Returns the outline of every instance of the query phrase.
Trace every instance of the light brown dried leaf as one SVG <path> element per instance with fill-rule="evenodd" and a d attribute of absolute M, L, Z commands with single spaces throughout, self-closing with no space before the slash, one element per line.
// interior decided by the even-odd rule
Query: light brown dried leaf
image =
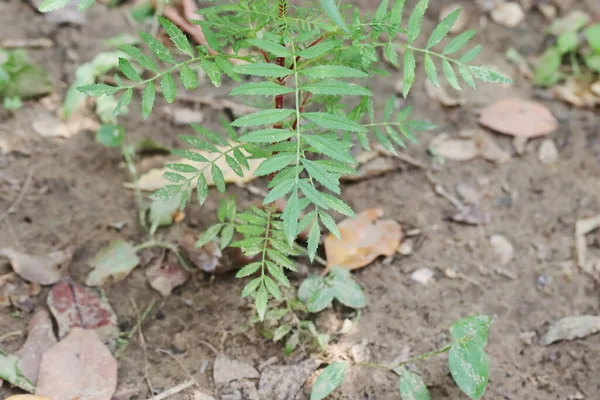
<path fill-rule="evenodd" d="M 546 346 L 561 340 L 570 340 L 582 338 L 598 332 L 600 332 L 600 316 L 570 316 L 557 321 L 550 325 L 547 333 L 541 339 L 542 344 Z"/>
<path fill-rule="evenodd" d="M 42 356 L 47 350 L 57 343 L 49 313 L 45 310 L 41 309 L 33 315 L 28 325 L 28 336 L 26 341 L 20 349 L 15 354 L 19 360 L 23 373 L 33 384 L 37 383 Z"/>
<path fill-rule="evenodd" d="M 66 338 L 44 353 L 41 364 L 36 394 L 57 400 L 69 399 L 86 400 L 110 400 L 115 392 L 117 383 L 117 362 L 108 349 L 101 341 L 96 332 L 75 327 Z"/>
<path fill-rule="evenodd" d="M 346 219 L 337 224 L 342 238 L 337 238 L 332 234 L 328 234 L 324 241 L 324 245 L 328 268 L 338 266 L 350 269 L 356 269 L 364 267 L 380 256 L 392 256 L 399 246 L 403 236 L 401 227 L 396 221 L 389 219 L 380 219 L 384 212 L 379 208 L 372 208 L 359 213 L 356 218 Z"/>
<path fill-rule="evenodd" d="M 158 291 L 162 296 L 166 297 L 170 295 L 173 289 L 185 283 L 188 279 L 188 275 L 179 264 L 173 255 L 169 254 L 165 259 L 159 259 L 146 269 L 145 273 L 151 287 Z"/>
<path fill-rule="evenodd" d="M 501 133 L 513 136 L 517 136 L 534 137 L 543 136 L 557 129 L 558 127 L 558 122 L 549 109 L 540 103 L 528 100 L 509 98 L 500 100 L 484 109 L 480 115 L 479 123 L 484 126 Z"/>
<path fill-rule="evenodd" d="M 0 255 L 4 255 L 9 259 L 14 271 L 25 280 L 43 285 L 48 285 L 56 283 L 69 265 L 72 259 L 74 251 L 74 247 L 69 247 L 63 250 L 54 252 L 44 256 L 34 256 L 18 252 L 10 248 L 0 250 Z"/>
<path fill-rule="evenodd" d="M 442 157 L 449 160 L 462 161 L 467 161 L 476 158 L 479 154 L 479 150 L 475 141 L 469 138 L 466 139 L 462 138 L 455 138 L 451 137 L 446 133 L 442 133 L 434 138 L 430 143 L 429 148 L 434 155 Z"/>

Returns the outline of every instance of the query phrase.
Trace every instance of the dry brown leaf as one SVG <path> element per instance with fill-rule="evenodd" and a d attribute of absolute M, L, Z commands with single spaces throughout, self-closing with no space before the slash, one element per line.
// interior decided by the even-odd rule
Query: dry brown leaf
<path fill-rule="evenodd" d="M 483 131 L 479 131 L 474 137 L 476 143 L 479 150 L 480 155 L 485 159 L 492 162 L 499 163 L 504 163 L 510 161 L 511 157 L 510 153 L 502 149 L 492 137 L 492 136 L 487 133 Z"/>
<path fill-rule="evenodd" d="M 166 297 L 170 295 L 173 289 L 185 283 L 188 279 L 188 275 L 179 264 L 175 256 L 170 253 L 163 259 L 162 257 L 146 269 L 145 273 L 151 287 L 159 292 L 162 296 Z"/>
<path fill-rule="evenodd" d="M 600 103 L 600 95 L 594 93 L 596 89 L 593 84 L 579 80 L 573 77 L 569 77 L 564 84 L 554 86 L 552 89 L 555 95 L 560 99 L 574 106 L 584 108 L 593 108 Z M 598 85 L 598 81 L 594 84 Z"/>
<path fill-rule="evenodd" d="M 73 282 L 61 281 L 53 286 L 48 295 L 47 303 L 50 310 L 56 320 L 59 330 L 59 337 L 62 338 L 74 328 L 81 327 L 87 329 L 94 330 L 104 339 L 111 339 L 117 337 L 119 333 L 117 325 L 117 317 L 107 300 L 101 297 L 95 290 L 85 287 Z"/>
<path fill-rule="evenodd" d="M 56 400 L 76 399 L 81 400 L 110 400 L 115 392 L 117 383 L 117 362 L 108 349 L 101 341 L 96 332 L 75 327 L 66 338 L 44 353 L 41 364 L 36 394 Z"/>
<path fill-rule="evenodd" d="M 446 159 L 458 161 L 467 161 L 476 158 L 479 154 L 479 150 L 475 141 L 470 138 L 455 138 L 451 137 L 446 133 L 442 133 L 434 138 L 430 143 L 429 148 L 434 155 L 442 157 Z"/>
<path fill-rule="evenodd" d="M 42 112 L 36 116 L 32 123 L 33 130 L 41 136 L 49 138 L 68 138 L 85 130 L 95 131 L 99 129 L 100 125 L 97 121 L 88 117 L 81 115 L 75 115 L 70 117 L 68 121 L 64 122 L 51 113 Z"/>
<path fill-rule="evenodd" d="M 256 178 L 254 173 L 264 159 L 249 159 L 248 162 L 250 167 L 248 170 L 244 169 L 244 176 L 240 177 L 228 166 L 225 158 L 221 156 L 214 164 L 222 170 L 225 182 L 230 183 L 246 183 L 251 181 Z M 137 182 L 139 189 L 146 191 L 154 191 L 173 183 L 163 177 L 164 172 L 169 170 L 166 168 L 155 168 L 140 176 Z M 199 169 L 206 167 L 207 162 L 195 162 L 183 159 L 172 161 L 176 163 L 185 163 Z M 196 151 L 210 161 L 222 155 L 219 153 L 211 153 L 203 151 Z M 211 174 L 204 174 L 209 186 L 215 185 Z M 134 189 L 137 183 L 126 183 L 125 186 L 130 189 Z M 179 173 L 189 178 L 197 173 Z M 221 146 L 216 146 L 221 150 L 229 149 L 229 147 Z"/>
<path fill-rule="evenodd" d="M 223 274 L 240 268 L 255 260 L 244 255 L 239 248 L 226 247 L 222 252 L 216 242 L 211 242 L 199 248 L 194 247 L 201 234 L 191 231 L 187 231 L 179 238 L 179 245 L 182 249 L 185 256 L 194 265 L 203 271 L 212 274 Z"/>
<path fill-rule="evenodd" d="M 546 346 L 558 341 L 565 340 L 570 340 L 582 338 L 600 332 L 600 316 L 569 316 L 562 319 L 551 324 L 547 332 L 541 339 L 542 344 Z"/>
<path fill-rule="evenodd" d="M 30 312 L 35 308 L 31 297 L 35 296 L 40 293 L 41 289 L 40 285 L 35 283 L 29 283 L 24 280 L 15 273 L 9 273 L 0 276 L 0 306 L 8 307 L 12 305 L 22 310 Z"/>
<path fill-rule="evenodd" d="M 558 127 L 558 122 L 549 109 L 540 103 L 528 100 L 510 98 L 500 100 L 484 109 L 480 114 L 479 123 L 484 126 L 500 133 L 515 136 L 536 137 L 545 135 L 557 129 Z"/>
<path fill-rule="evenodd" d="M 337 238 L 331 233 L 327 235 L 324 241 L 324 245 L 327 261 L 327 267 L 339 266 L 350 269 L 356 269 L 364 267 L 380 256 L 392 256 L 398 248 L 403 236 L 401 227 L 396 221 L 389 219 L 380 219 L 383 215 L 383 210 L 379 208 L 371 208 L 360 213 L 354 218 L 346 219 L 337 224 L 342 238 Z"/>
<path fill-rule="evenodd" d="M 9 259 L 13 269 L 16 273 L 27 281 L 44 285 L 50 285 L 56 283 L 61 277 L 69 265 L 72 259 L 74 251 L 74 247 L 69 247 L 63 250 L 54 252 L 44 256 L 34 256 L 18 252 L 10 248 L 0 250 L 0 255 L 3 255 Z"/>
<path fill-rule="evenodd" d="M 41 309 L 33 315 L 28 325 L 28 336 L 26 341 L 20 349 L 15 354 L 20 361 L 20 365 L 24 375 L 35 385 L 37 383 L 42 356 L 47 350 L 57 343 L 49 313 L 45 310 Z"/>

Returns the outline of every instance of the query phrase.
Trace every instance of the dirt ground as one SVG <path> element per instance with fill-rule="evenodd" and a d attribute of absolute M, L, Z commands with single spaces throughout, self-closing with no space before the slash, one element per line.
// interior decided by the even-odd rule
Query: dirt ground
<path fill-rule="evenodd" d="M 484 398 L 508 400 L 600 399 L 600 335 L 543 347 L 538 342 L 550 323 L 568 315 L 600 315 L 599 285 L 573 265 L 574 221 L 600 213 L 600 129 L 598 112 L 571 108 L 533 89 L 506 60 L 504 53 L 511 45 L 528 57 L 543 51 L 544 18 L 533 10 L 519 27 L 510 30 L 488 22 L 476 38 L 485 45 L 480 62 L 498 67 L 516 78 L 512 87 L 484 85 L 477 91 L 465 90 L 466 106 L 449 109 L 426 97 L 422 79 L 418 81 L 408 102 L 414 106 L 419 117 L 430 119 L 441 127 L 437 131 L 420 135 L 420 145 L 411 145 L 406 152 L 431 167 L 434 161 L 425 149 L 432 137 L 442 131 L 454 135 L 463 130 L 477 128 L 476 109 L 504 97 L 538 98 L 552 110 L 561 125 L 551 136 L 559 148 L 559 162 L 549 167 L 537 158 L 538 139 L 530 142 L 524 156 L 515 155 L 510 138 L 493 134 L 496 141 L 514 154 L 510 162 L 498 165 L 479 159 L 467 162 L 448 162 L 431 170 L 436 180 L 453 192 L 457 184 L 471 184 L 483 194 L 481 208 L 490 213 L 491 223 L 481 227 L 465 226 L 445 219 L 452 205 L 434 193 L 422 170 L 398 161 L 398 171 L 343 187 L 343 197 L 356 211 L 378 206 L 406 228 L 419 228 L 423 235 L 411 256 L 380 260 L 354 274 L 368 297 L 368 305 L 354 330 L 331 345 L 333 354 L 347 354 L 351 347 L 366 340 L 371 359 L 388 362 L 408 350 L 414 355 L 441 347 L 448 342 L 447 328 L 455 320 L 477 312 L 495 317 L 489 339 L 490 381 Z M 0 223 L 0 246 L 40 255 L 71 241 L 77 249 L 70 271 L 75 281 L 84 282 L 91 257 L 110 241 L 120 238 L 139 243 L 145 235 L 136 222 L 134 194 L 122 186 L 129 178 L 118 151 L 107 149 L 94 141 L 94 132 L 84 131 L 68 139 L 45 139 L 33 132 L 31 122 L 45 108 L 41 101 L 30 101 L 16 114 L 0 113 L 0 210 L 6 210 L 19 194 L 29 172 L 34 171 L 30 187 L 14 213 Z M 283 357 L 281 345 L 263 340 L 251 330 L 239 335 L 252 312 L 239 296 L 243 283 L 230 275 L 213 277 L 199 273 L 164 300 L 148 286 L 142 266 L 137 268 L 125 281 L 103 288 L 117 314 L 122 331 L 130 329 L 137 319 L 130 298 L 142 309 L 154 299 L 159 301 L 142 327 L 147 341 L 148 375 L 156 388 L 169 388 L 189 378 L 179 365 L 157 349 L 173 349 L 175 340 L 180 352 L 176 357 L 208 393 L 213 389 L 211 369 L 214 353 L 199 342 L 208 341 L 232 358 L 259 364 L 275 355 L 280 363 L 300 361 Z M 115 10 L 96 5 L 87 14 L 87 27 L 51 25 L 24 0 L 0 1 L 0 38 L 51 38 L 56 47 L 29 51 L 30 56 L 50 71 L 60 99 L 77 66 L 103 50 L 102 40 L 121 32 L 135 32 L 123 16 L 129 4 Z M 398 399 L 397 378 L 393 374 L 353 367 L 347 380 L 331 399 L 376 400 Z M 175 135 L 188 129 L 174 126 L 159 112 L 166 104 L 160 100 L 151 119 L 142 123 L 137 99 L 129 116 L 122 119 L 131 144 L 148 137 L 167 147 L 179 146 Z M 448 373 L 445 355 L 415 365 L 435 399 L 464 399 Z M 183 222 L 159 231 L 158 237 L 174 240 L 188 227 L 200 231 L 213 223 L 220 194 L 213 190 L 205 207 L 190 206 Z M 150 396 L 143 380 L 145 366 L 143 348 L 136 338 L 119 361 L 119 383 L 140 385 L 140 400 Z M 508 265 L 501 267 L 488 241 L 492 234 L 502 234 L 514 244 L 516 256 Z M 25 329 L 30 315 L 0 311 L 0 334 Z M 349 311 L 337 307 L 324 312 L 317 320 L 327 333 L 338 330 Z M 380 78 L 374 85 L 377 102 L 382 105 L 401 74 L 390 68 L 391 78 Z M 410 273 L 424 266 L 436 272 L 427 286 L 410 281 Z M 1 348 L 11 352 L 23 344 L 23 336 L 4 340 Z M 431 28 L 444 1 L 432 1 L 427 30 Z M 215 126 L 220 112 L 203 107 L 208 126 Z M 243 204 L 256 199 L 242 189 L 232 188 Z M 476 6 L 467 1 L 472 13 L 470 27 L 481 24 Z M 444 269 L 450 268 L 469 279 L 448 279 Z M 128 223 L 120 233 L 108 226 L 119 220 Z M 199 96 L 217 92 L 207 84 L 198 90 Z M 45 304 L 45 291 L 35 299 L 39 308 Z M 524 332 L 536 333 L 530 344 L 523 340 Z M 153 161 L 144 158 L 139 165 L 146 169 Z M 372 7 L 372 0 L 363 0 L 363 7 Z M 576 1 L 576 6 L 586 9 L 588 3 Z M 11 393 L 5 384 L 0 395 Z"/>

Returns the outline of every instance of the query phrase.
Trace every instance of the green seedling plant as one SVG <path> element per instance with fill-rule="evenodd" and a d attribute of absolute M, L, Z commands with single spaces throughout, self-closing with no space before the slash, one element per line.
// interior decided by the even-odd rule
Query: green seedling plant
<path fill-rule="evenodd" d="M 581 19 L 580 23 L 576 23 L 556 37 L 555 43 L 547 48 L 541 56 L 534 74 L 534 84 L 547 87 L 554 85 L 564 78 L 572 75 L 579 80 L 593 81 L 598 79 L 600 75 L 600 23 L 593 24 L 586 27 L 586 21 Z"/>
<path fill-rule="evenodd" d="M 23 106 L 22 100 L 32 98 L 40 97 L 49 94 L 52 89 L 52 83 L 46 70 L 30 61 L 26 52 L 20 49 L 16 50 L 6 50 L 0 49 L 0 97 L 4 108 L 11 111 L 19 109 Z"/>
<path fill-rule="evenodd" d="M 126 44 L 119 49 L 128 56 L 118 58 L 119 74 L 114 75 L 114 84 L 94 83 L 79 86 L 78 91 L 94 97 L 120 95 L 113 113 L 118 116 L 131 105 L 136 90 L 141 91 L 141 113 L 145 119 L 152 114 L 158 93 L 170 104 L 178 98 L 177 78 L 185 90 L 197 90 L 199 83 L 195 68 L 201 68 L 214 86 L 220 87 L 225 76 L 238 83 L 229 95 L 253 99 L 259 110 L 223 124 L 226 136 L 200 125 L 194 126 L 195 134 L 179 136 L 191 148 L 172 151 L 187 161 L 168 164 L 164 177 L 172 183 L 152 194 L 153 201 L 176 201 L 182 210 L 190 200 L 194 189 L 197 201 L 202 205 L 209 196 L 209 180 L 223 193 L 226 189 L 225 175 L 217 162 L 222 160 L 241 178 L 246 172 L 268 179 L 268 192 L 263 200 L 264 206 L 239 210 L 234 201 L 224 201 L 217 211 L 218 222 L 206 230 L 197 243 L 198 247 L 217 240 L 221 247 L 234 246 L 254 260 L 239 271 L 237 276 L 248 280 L 241 295 L 252 299 L 260 322 L 285 303 L 277 340 L 294 338 L 295 332 L 312 331 L 311 326 L 293 319 L 300 303 L 310 312 L 318 312 L 335 301 L 358 309 L 366 304 L 364 296 L 348 271 L 333 267 L 325 277 L 309 277 L 298 290 L 299 303 L 292 302 L 282 293 L 292 287 L 285 272 L 296 268 L 293 258 L 303 251 L 315 261 L 323 228 L 340 238 L 333 214 L 354 217 L 353 209 L 341 199 L 340 176 L 356 173 L 357 163 L 350 150 L 357 145 L 368 150 L 374 140 L 393 153 L 415 140 L 418 132 L 436 128 L 431 122 L 412 119 L 411 106 L 396 110 L 394 96 L 385 103 L 382 113 L 376 112 L 373 92 L 367 86 L 372 76 L 386 74 L 378 66 L 381 51 L 387 61 L 402 70 L 403 96 L 407 98 L 416 79 L 417 61 L 423 64 L 427 80 L 438 87 L 442 76 L 457 90 L 465 83 L 474 89 L 477 81 L 507 84 L 510 80 L 493 69 L 473 63 L 483 47 L 468 45 L 477 32 L 468 30 L 448 39 L 447 35 L 462 11 L 456 10 L 443 19 L 426 38 L 421 29 L 429 0 L 420 0 L 404 20 L 405 0 L 383 0 L 374 13 L 363 13 L 353 6 L 339 6 L 332 0 L 321 0 L 319 4 L 293 6 L 286 1 L 245 0 L 223 3 L 212 2 L 198 11 L 199 19 L 189 21 L 200 26 L 207 42 L 194 46 L 175 24 L 160 15 L 157 20 L 173 43 L 173 50 L 147 32 L 138 33 L 144 46 Z M 487 383 L 488 362 L 484 350 L 490 318 L 481 315 L 457 322 L 451 329 L 452 342 L 443 348 L 391 367 L 374 364 L 370 366 L 391 369 L 448 351 L 450 370 L 459 387 L 472 399 L 480 399 Z M 312 388 L 311 400 L 323 399 L 341 384 L 350 362 L 333 359 Z M 399 386 L 403 399 L 429 399 L 426 388 L 418 376 L 404 367 Z M 39 9 L 49 11 L 67 4 L 70 0 L 44 0 Z M 306 250 L 295 243 L 299 233 L 309 231 Z M 249 160 L 264 159 L 256 169 L 251 171 Z M 282 210 L 277 210 L 272 204 L 277 200 L 286 200 Z M 90 6 L 94 0 L 79 0 L 81 10 Z"/>

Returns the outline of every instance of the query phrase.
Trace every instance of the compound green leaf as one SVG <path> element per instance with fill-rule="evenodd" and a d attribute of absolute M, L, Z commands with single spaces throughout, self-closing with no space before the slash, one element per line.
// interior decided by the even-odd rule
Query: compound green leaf
<path fill-rule="evenodd" d="M 162 16 L 158 16 L 159 21 L 174 44 L 181 52 L 193 58 L 194 53 L 191 45 L 187 38 L 179 28 L 172 22 L 168 19 Z"/>
<path fill-rule="evenodd" d="M 271 275 L 272 276 L 282 285 L 285 287 L 289 288 L 291 286 L 289 281 L 287 277 L 283 271 L 282 267 L 281 267 L 274 263 L 269 261 L 266 261 L 267 269 Z"/>
<path fill-rule="evenodd" d="M 35 385 L 26 376 L 22 368 L 20 359 L 14 355 L 6 355 L 0 352 L 0 379 L 20 388 L 25 391 L 31 393 L 35 393 Z"/>
<path fill-rule="evenodd" d="M 396 24 L 401 25 L 402 22 L 403 12 L 405 4 L 405 0 L 396 0 L 393 6 L 392 7 L 390 14 L 389 21 L 391 24 Z"/>
<path fill-rule="evenodd" d="M 202 60 L 200 64 L 202 68 L 209 78 L 211 82 L 215 87 L 219 87 L 221 84 L 221 75 L 220 71 L 215 63 L 206 60 Z"/>
<path fill-rule="evenodd" d="M 596 24 L 592 25 L 585 29 L 584 33 L 590 46 L 594 54 L 600 54 L 600 23 Z"/>
<path fill-rule="evenodd" d="M 405 99 L 407 97 L 414 82 L 415 78 L 416 61 L 412 50 L 407 49 L 404 56 L 403 65 L 404 70 L 403 73 L 403 95 Z M 423 2 L 423 0 L 420 1 Z"/>
<path fill-rule="evenodd" d="M 297 236 L 297 229 L 301 211 L 300 202 L 297 191 L 293 191 L 288 200 L 285 207 L 281 217 L 283 221 L 283 226 L 288 245 L 292 246 Z"/>
<path fill-rule="evenodd" d="M 452 337 L 455 342 L 465 341 L 466 340 L 475 342 L 478 346 L 482 347 L 486 346 L 488 331 L 492 321 L 492 318 L 486 315 L 475 315 L 463 319 L 456 322 L 451 325 L 450 332 Z"/>
<path fill-rule="evenodd" d="M 188 90 L 194 89 L 198 87 L 198 80 L 197 73 L 191 69 L 188 65 L 183 65 L 180 71 L 180 79 L 185 89 Z"/>
<path fill-rule="evenodd" d="M 330 174 L 325 167 L 322 166 L 309 159 L 302 158 L 301 161 L 305 167 L 309 175 L 320 183 L 328 189 L 335 193 L 340 194 L 341 192 L 339 185 L 339 179 Z"/>
<path fill-rule="evenodd" d="M 320 153 L 325 155 L 333 159 L 351 164 L 356 164 L 356 161 L 345 147 L 341 145 L 340 140 L 334 140 L 322 135 L 307 135 L 303 138 L 308 144 Z"/>
<path fill-rule="evenodd" d="M 414 373 L 407 370 L 406 368 L 402 367 L 401 370 L 401 376 L 399 382 L 399 388 L 402 400 L 430 400 L 430 396 L 426 386 L 420 376 Z"/>
<path fill-rule="evenodd" d="M 172 76 L 169 73 L 165 73 L 161 79 L 161 87 L 163 96 L 167 102 L 167 103 L 171 103 L 175 100 L 176 96 L 176 87 L 175 82 Z"/>
<path fill-rule="evenodd" d="M 116 116 L 122 114 L 127 107 L 131 102 L 133 94 L 133 89 L 129 88 L 122 94 L 114 110 L 113 115 Z"/>
<path fill-rule="evenodd" d="M 489 362 L 484 349 L 475 342 L 471 341 L 463 344 L 459 343 L 454 343 L 450 349 L 448 363 L 451 374 L 455 382 L 462 391 L 473 400 L 479 400 L 483 395 L 487 385 L 489 373 Z"/>
<path fill-rule="evenodd" d="M 288 75 L 293 72 L 289 69 L 275 64 L 267 63 L 256 63 L 252 64 L 245 64 L 239 65 L 234 67 L 234 71 L 241 74 L 258 76 L 265 77 L 280 78 Z"/>
<path fill-rule="evenodd" d="M 397 67 L 398 67 L 398 55 L 395 46 L 390 42 L 385 46 L 384 50 L 384 54 L 388 61 L 393 65 Z"/>
<path fill-rule="evenodd" d="M 313 262 L 315 256 L 318 248 L 321 236 L 318 220 L 317 218 L 312 218 L 312 225 L 309 232 L 308 239 L 308 244 L 307 248 L 310 261 Z"/>
<path fill-rule="evenodd" d="M 331 271 L 332 277 L 329 283 L 335 298 L 341 303 L 348 307 L 357 309 L 365 307 L 367 304 L 363 291 L 358 283 L 352 279 L 352 277 L 347 270 L 341 267 L 333 267 Z"/>
<path fill-rule="evenodd" d="M 234 173 L 240 177 L 244 177 L 244 173 L 242 168 L 240 164 L 231 156 L 226 154 L 225 157 L 226 162 L 229 167 Z"/>
<path fill-rule="evenodd" d="M 282 120 L 290 116 L 295 111 L 291 109 L 266 109 L 240 117 L 232 122 L 231 125 L 237 127 L 251 126 L 255 126 L 273 124 Z"/>
<path fill-rule="evenodd" d="M 389 0 L 382 0 L 379 5 L 374 16 L 372 21 L 375 22 L 379 22 L 383 21 L 387 13 L 388 6 L 389 4 Z"/>
<path fill-rule="evenodd" d="M 408 27 L 408 42 L 411 43 L 419 36 L 422 24 L 423 18 L 427 9 L 429 0 L 420 0 L 415 7 L 409 18 Z"/>
<path fill-rule="evenodd" d="M 256 293 L 255 300 L 255 305 L 257 313 L 261 321 L 265 319 L 264 318 L 268 304 L 268 294 L 264 284 L 258 288 Z"/>
<path fill-rule="evenodd" d="M 124 130 L 122 126 L 116 125 L 102 125 L 96 134 L 96 141 L 107 147 L 119 147 L 122 145 L 124 138 Z"/>
<path fill-rule="evenodd" d="M 213 164 L 211 168 L 211 174 L 216 187 L 221 193 L 225 192 L 226 188 L 226 186 L 224 176 L 222 170 L 215 164 Z"/>
<path fill-rule="evenodd" d="M 249 83 L 243 84 L 234 88 L 228 95 L 241 95 L 258 96 L 256 95 L 272 96 L 281 95 L 294 92 L 295 90 L 292 88 L 281 85 L 274 82 L 264 81 L 266 82 Z"/>
<path fill-rule="evenodd" d="M 200 205 L 203 205 L 205 201 L 208 196 L 208 185 L 205 177 L 203 173 L 199 175 L 199 177 L 197 181 L 197 198 Z"/>
<path fill-rule="evenodd" d="M 467 63 L 475 59 L 479 54 L 483 48 L 482 45 L 476 45 L 475 47 L 463 54 L 459 60 L 459 61 L 463 63 Z"/>
<path fill-rule="evenodd" d="M 254 293 L 262 281 L 261 278 L 256 278 L 252 280 L 243 288 L 241 295 L 241 297 L 246 297 Z"/>
<path fill-rule="evenodd" d="M 299 56 L 306 59 L 313 59 L 321 56 L 330 52 L 335 48 L 339 46 L 341 42 L 337 41 L 329 40 L 331 41 L 321 42 L 317 44 L 306 48 L 299 52 Z"/>
<path fill-rule="evenodd" d="M 139 35 L 142 40 L 150 49 L 155 56 L 162 61 L 166 63 L 172 64 L 176 63 L 170 52 L 161 42 L 153 37 L 149 34 L 145 32 L 139 32 Z"/>
<path fill-rule="evenodd" d="M 148 197 L 153 200 L 162 201 L 171 199 L 177 195 L 181 192 L 182 186 L 180 185 L 167 185 L 155 192 Z"/>
<path fill-rule="evenodd" d="M 468 68 L 463 65 L 459 65 L 458 68 L 459 73 L 463 79 L 470 87 L 474 89 L 476 88 L 476 84 L 474 79 L 471 73 Z"/>
<path fill-rule="evenodd" d="M 135 46 L 128 44 L 127 45 L 123 45 L 120 49 L 127 54 L 134 60 L 140 64 L 140 66 L 144 68 L 153 72 L 158 72 L 158 68 L 154 60 L 143 53 L 140 49 Z"/>
<path fill-rule="evenodd" d="M 80 0 L 78 6 L 78 11 L 82 11 L 87 9 L 92 6 L 95 1 L 96 0 Z"/>
<path fill-rule="evenodd" d="M 119 70 L 129 79 L 135 81 L 140 81 L 141 79 L 140 75 L 138 73 L 133 67 L 128 60 L 127 60 L 123 58 L 119 57 Z"/>
<path fill-rule="evenodd" d="M 342 115 L 328 113 L 326 112 L 309 112 L 307 113 L 303 113 L 302 116 L 323 128 L 328 129 L 340 130 L 354 132 L 366 131 L 367 129 L 363 126 L 353 121 Z"/>
<path fill-rule="evenodd" d="M 200 236 L 199 240 L 195 243 L 195 248 L 199 248 L 207 244 L 215 239 L 221 230 L 223 228 L 224 224 L 216 224 L 211 226 Z"/>
<path fill-rule="evenodd" d="M 311 275 L 303 281 L 298 290 L 298 299 L 306 305 L 309 312 L 316 313 L 321 311 L 328 307 L 332 303 L 334 296 L 330 288 L 326 283 L 323 277 L 316 275 Z"/>
<path fill-rule="evenodd" d="M 462 10 L 459 8 L 447 15 L 436 27 L 433 31 L 427 43 L 426 48 L 429 49 L 433 47 L 442 41 L 446 36 L 455 23 L 461 13 Z"/>
<path fill-rule="evenodd" d="M 234 69 L 234 65 L 223 56 L 219 55 L 217 55 L 214 60 L 219 69 L 235 81 L 238 82 L 241 80 L 239 76 L 235 71 Z"/>
<path fill-rule="evenodd" d="M 452 66 L 448 60 L 444 58 L 442 65 L 444 74 L 449 83 L 453 88 L 457 90 L 461 90 L 461 88 L 454 70 Z"/>
<path fill-rule="evenodd" d="M 347 216 L 352 218 L 356 216 L 352 208 L 340 199 L 327 193 L 323 193 L 324 197 L 328 203 L 329 207 L 339 213 Z"/>
<path fill-rule="evenodd" d="M 452 39 L 445 47 L 442 52 L 443 55 L 451 54 L 460 50 L 467 42 L 473 38 L 477 31 L 473 29 L 469 30 L 463 32 Z M 462 62 L 467 62 L 466 60 Z"/>
<path fill-rule="evenodd" d="M 253 131 L 240 137 L 239 141 L 245 142 L 258 143 L 274 143 L 283 141 L 293 136 L 295 136 L 295 132 L 288 129 L 267 128 L 267 129 Z"/>
<path fill-rule="evenodd" d="M 296 154 L 283 154 L 278 154 L 269 158 L 266 158 L 259 166 L 256 170 L 255 173 L 256 176 L 264 176 L 281 170 L 287 166 L 296 159 Z"/>
<path fill-rule="evenodd" d="M 155 86 L 154 81 L 150 81 L 144 89 L 142 93 L 142 114 L 144 119 L 147 119 L 150 115 L 153 109 L 155 100 Z"/>
<path fill-rule="evenodd" d="M 281 325 L 277 328 L 273 334 L 273 341 L 276 342 L 282 339 L 288 334 L 290 333 L 292 329 L 291 325 L 286 323 Z"/>
<path fill-rule="evenodd" d="M 287 57 L 292 56 L 292 52 L 287 48 L 276 42 L 264 39 L 250 39 L 246 42 L 278 57 Z"/>
<path fill-rule="evenodd" d="M 355 84 L 332 79 L 333 80 L 325 80 L 305 85 L 301 88 L 304 90 L 314 94 L 329 95 L 339 95 L 362 96 L 373 96 L 373 93 L 368 89 L 362 86 Z"/>
<path fill-rule="evenodd" d="M 340 13 L 335 0 L 321 0 L 321 6 L 324 11 L 329 18 L 339 27 L 344 31 L 348 33 L 350 32 L 345 22 Z"/>
<path fill-rule="evenodd" d="M 302 179 L 303 180 L 299 180 L 299 186 L 301 190 L 308 199 L 317 206 L 324 208 L 328 208 L 327 204 L 320 193 L 306 180 Z"/>
<path fill-rule="evenodd" d="M 120 88 L 101 83 L 96 83 L 77 87 L 77 90 L 83 93 L 93 97 L 98 97 L 106 95 L 110 95 L 114 94 L 120 90 Z"/>
<path fill-rule="evenodd" d="M 71 0 L 44 0 L 39 6 L 39 11 L 43 13 L 49 12 L 62 7 L 66 6 Z"/>
<path fill-rule="evenodd" d="M 345 66 L 337 65 L 322 65 L 304 69 L 299 71 L 299 74 L 315 79 L 334 78 L 365 78 L 369 75 L 360 70 L 353 68 Z"/>
<path fill-rule="evenodd" d="M 470 72 L 478 79 L 484 82 L 492 83 L 507 84 L 511 84 L 512 80 L 501 73 L 491 68 L 483 66 L 469 66 Z"/>
<path fill-rule="evenodd" d="M 320 375 L 319 375 L 314 384 L 311 391 L 310 400 L 321 400 L 329 395 L 342 384 L 347 373 L 348 365 L 346 361 L 335 361 L 327 366 Z"/>
<path fill-rule="evenodd" d="M 261 267 L 261 263 L 259 262 L 254 262 L 247 265 L 241 269 L 236 273 L 236 278 L 243 278 L 252 275 L 257 272 L 260 267 Z"/>
<path fill-rule="evenodd" d="M 440 87 L 438 78 L 438 74 L 437 69 L 433 60 L 429 53 L 426 53 L 424 57 L 424 66 L 427 76 L 432 84 L 436 87 Z"/>
<path fill-rule="evenodd" d="M 578 45 L 578 41 L 579 41 L 577 32 L 572 31 L 568 31 L 561 34 L 558 38 L 557 42 L 557 46 L 562 55 L 576 50 Z"/>

